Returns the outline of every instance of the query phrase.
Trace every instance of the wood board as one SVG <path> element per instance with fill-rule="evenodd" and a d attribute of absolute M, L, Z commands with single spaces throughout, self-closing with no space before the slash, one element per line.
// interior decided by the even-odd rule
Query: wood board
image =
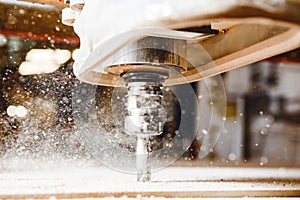
<path fill-rule="evenodd" d="M 101 167 L 96 168 L 76 169 L 52 169 L 37 171 L 2 172 L 0 175 L 0 199 L 47 199 L 51 198 L 55 199 L 70 198 L 119 198 L 123 199 L 132 198 L 209 198 L 239 197 L 237 198 L 250 197 L 300 197 L 300 173 L 299 169 L 291 168 L 246 168 L 234 167 L 230 168 L 218 167 L 207 168 L 191 167 L 171 167 L 152 173 L 152 182 L 144 183 L 136 182 L 136 175 L 117 172 L 107 168 Z"/>

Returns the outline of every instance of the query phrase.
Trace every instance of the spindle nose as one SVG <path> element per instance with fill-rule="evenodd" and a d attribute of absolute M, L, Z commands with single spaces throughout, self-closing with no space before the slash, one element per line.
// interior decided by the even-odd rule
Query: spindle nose
<path fill-rule="evenodd" d="M 168 78 L 174 78 L 174 76 L 184 72 L 193 66 L 185 59 L 187 52 L 187 40 L 183 39 L 163 37 L 157 36 L 146 36 L 135 41 L 127 45 L 119 52 L 114 55 L 112 61 L 103 69 L 108 73 L 116 75 L 122 75 L 123 73 L 135 71 L 154 71 L 162 73 L 163 71 L 167 71 L 168 75 Z M 143 78 L 148 75 L 146 75 L 145 74 L 142 76 L 138 75 Z M 150 78 L 154 78 L 153 76 Z"/>

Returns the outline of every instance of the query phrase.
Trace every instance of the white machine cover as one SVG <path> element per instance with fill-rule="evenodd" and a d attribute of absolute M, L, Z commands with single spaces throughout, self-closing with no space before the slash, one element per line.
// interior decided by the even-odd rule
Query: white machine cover
<path fill-rule="evenodd" d="M 266 12 L 273 13 L 279 13 L 285 10 L 286 0 L 201 0 L 85 0 L 85 6 L 75 21 L 73 26 L 76 33 L 80 38 L 80 49 L 74 65 L 74 72 L 76 77 L 80 71 L 80 69 L 91 52 L 104 42 L 119 34 L 133 30 L 143 28 L 151 28 L 155 27 L 168 28 L 184 26 L 189 20 L 199 20 L 218 16 L 218 13 L 228 12 L 238 7 L 247 7 L 258 8 Z"/>

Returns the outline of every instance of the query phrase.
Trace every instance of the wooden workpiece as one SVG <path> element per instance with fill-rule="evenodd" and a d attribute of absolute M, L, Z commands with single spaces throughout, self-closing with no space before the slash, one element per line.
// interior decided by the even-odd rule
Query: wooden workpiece
<path fill-rule="evenodd" d="M 292 168 L 240 168 L 236 167 L 232 168 L 216 167 L 210 168 L 188 167 L 173 167 L 164 169 L 153 173 L 152 182 L 144 183 L 136 182 L 136 175 L 118 172 L 102 167 L 97 168 L 75 169 L 63 169 L 35 171 L 4 172 L 0 174 L 0 199 L 47 199 L 77 198 L 75 199 L 88 198 L 119 198 L 124 199 L 131 198 L 135 198 L 139 199 L 144 198 L 201 198 L 205 197 L 209 198 L 240 197 L 300 197 L 300 169 Z"/>

